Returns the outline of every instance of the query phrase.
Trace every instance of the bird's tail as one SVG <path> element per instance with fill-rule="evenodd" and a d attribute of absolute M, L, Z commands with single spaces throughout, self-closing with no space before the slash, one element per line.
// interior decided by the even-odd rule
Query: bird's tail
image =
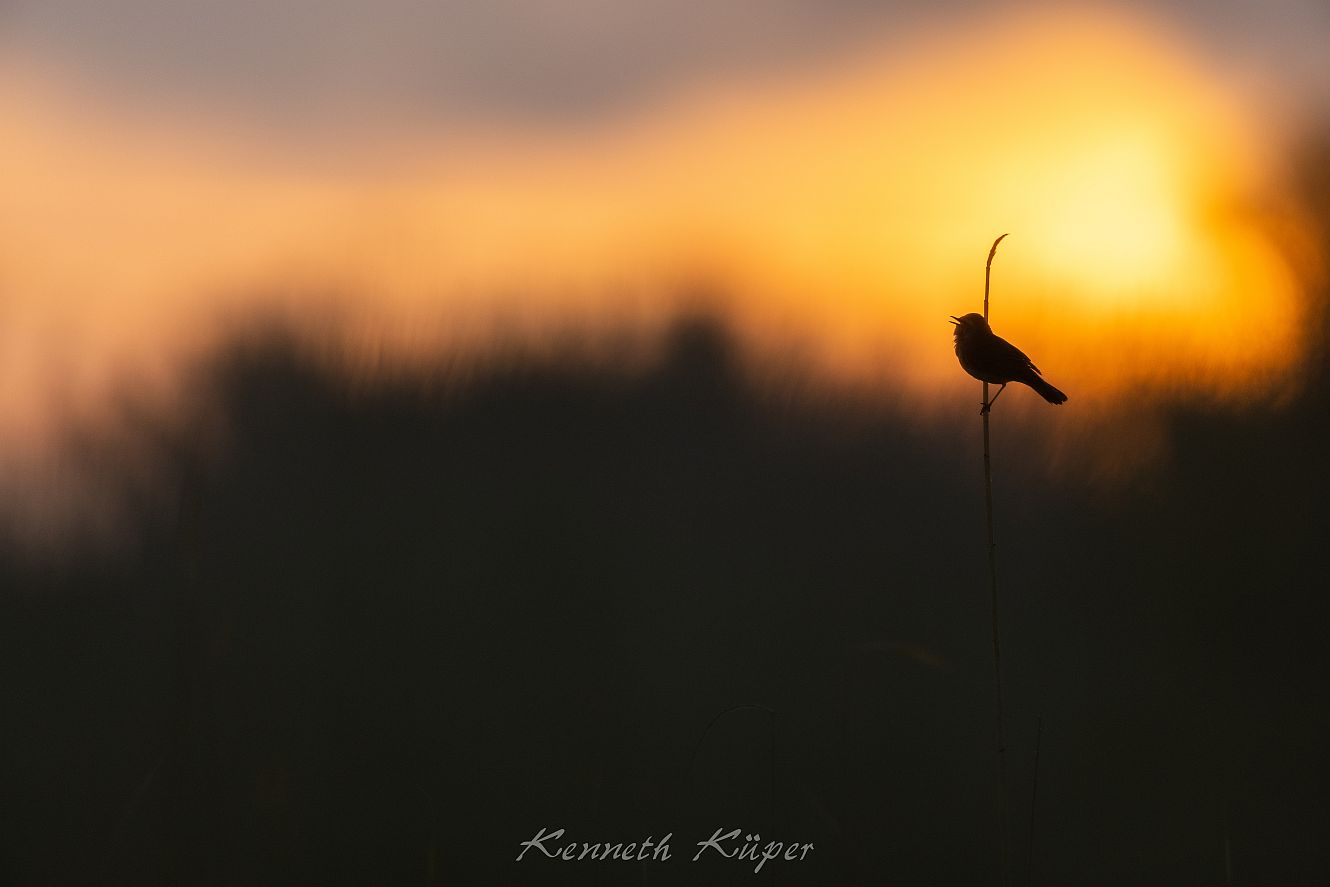
<path fill-rule="evenodd" d="M 1048 402 L 1055 405 L 1060 405 L 1068 400 L 1067 395 L 1038 376 L 1034 376 L 1029 380 L 1029 385 Z"/>

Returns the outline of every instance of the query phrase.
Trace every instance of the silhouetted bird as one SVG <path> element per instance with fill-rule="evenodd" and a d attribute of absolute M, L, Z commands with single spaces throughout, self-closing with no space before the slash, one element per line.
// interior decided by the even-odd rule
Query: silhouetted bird
<path fill-rule="evenodd" d="M 951 321 L 955 326 L 955 351 L 963 369 L 974 378 L 1002 386 L 989 402 L 983 405 L 980 413 L 987 412 L 1009 382 L 1020 382 L 1032 388 L 1048 402 L 1059 406 L 1068 399 L 1067 395 L 1042 379 L 1040 371 L 1022 351 L 993 333 L 986 319 L 978 313 L 971 313 L 961 317 L 952 316 Z"/>

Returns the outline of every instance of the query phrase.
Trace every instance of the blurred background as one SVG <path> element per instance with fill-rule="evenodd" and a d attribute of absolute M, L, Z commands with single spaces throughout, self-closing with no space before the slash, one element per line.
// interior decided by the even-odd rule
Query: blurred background
<path fill-rule="evenodd" d="M 970 883 L 999 880 L 1002 818 L 1010 883 L 1311 883 L 1326 867 L 1327 609 L 1318 567 L 1327 520 L 1330 371 L 1325 257 L 1330 243 L 1330 11 L 1320 0 L 1076 3 L 757 0 L 289 1 L 264 7 L 218 2 L 12 0 L 0 5 L 0 866 L 0 884 L 730 883 L 752 868 L 687 863 L 689 846 L 723 825 L 817 845 L 815 854 L 761 875 L 783 883 Z M 981 310 L 985 253 L 1007 231 L 993 268 L 993 328 L 1025 349 L 1071 401 L 1054 410 L 1025 389 L 1006 393 L 992 421 L 1008 750 L 1007 792 L 998 793 L 978 385 L 956 366 L 947 316 Z M 590 842 L 675 833 L 672 865 L 514 863 L 518 845 L 544 826 Z"/>

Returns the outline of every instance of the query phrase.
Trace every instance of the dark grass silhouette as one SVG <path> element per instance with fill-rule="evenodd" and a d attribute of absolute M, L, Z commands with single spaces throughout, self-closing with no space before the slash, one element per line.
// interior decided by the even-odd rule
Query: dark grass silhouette
<path fill-rule="evenodd" d="M 109 562 L 72 550 L 60 564 L 35 565 L 0 547 L 0 884 L 361 883 L 749 883 L 747 870 L 690 866 L 687 846 L 726 822 L 765 827 L 771 814 L 768 717 L 726 716 L 696 745 L 709 721 L 736 703 L 777 709 L 777 819 L 781 834 L 818 844 L 805 866 L 775 875 L 787 883 L 975 884 L 991 879 L 989 666 L 983 558 L 957 554 L 982 531 L 967 436 L 924 434 L 883 402 L 840 397 L 798 378 L 776 393 L 744 385 L 723 327 L 693 321 L 679 326 L 663 361 L 645 373 L 606 373 L 574 360 L 509 361 L 380 386 L 352 397 L 280 334 L 238 339 L 199 375 L 198 392 L 230 431 L 219 456 L 182 428 L 138 412 L 127 418 L 157 453 L 160 489 L 123 488 L 134 554 Z M 1243 413 L 1166 406 L 1170 456 L 1111 497 L 1047 478 L 1040 465 L 1009 457 L 998 481 L 1010 532 L 1003 545 L 1005 666 L 1011 746 L 1029 749 L 1041 714 L 1036 884 L 1223 883 L 1226 840 L 1235 882 L 1316 883 L 1326 870 L 1327 616 L 1321 557 L 1330 509 L 1330 316 L 1322 297 L 1306 317 L 1307 363 L 1292 401 Z M 513 868 L 518 841 L 556 823 L 591 841 L 674 832 L 675 861 L 644 873 L 588 864 Z M 85 436 L 85 458 L 104 472 L 142 477 L 140 460 Z M 1330 165 L 1312 162 L 1306 191 L 1314 204 L 1330 208 Z M 1020 453 L 1019 427 L 996 429 L 1003 452 Z M 1011 784 L 1032 784 L 1015 755 Z"/>
<path fill-rule="evenodd" d="M 659 364 L 616 375 L 573 360 L 500 360 L 467 375 L 406 378 L 351 394 L 280 335 L 241 339 L 217 358 L 199 382 L 228 432 L 219 453 L 161 426 L 159 477 L 172 496 L 127 495 L 139 547 L 115 562 L 70 556 L 58 569 L 0 561 L 1 873 L 8 884 L 322 884 L 435 883 L 748 883 L 749 868 L 688 863 L 696 843 L 722 824 L 765 829 L 770 819 L 770 723 L 766 716 L 723 718 L 691 760 L 704 727 L 723 709 L 745 702 L 776 710 L 776 838 L 815 843 L 809 861 L 776 874 L 787 883 L 975 884 L 992 879 L 990 667 L 983 553 L 961 554 L 983 531 L 968 437 L 914 430 L 889 407 L 811 387 L 793 396 L 746 385 L 724 326 L 697 319 L 677 325 Z M 1030 749 L 1036 714 L 1043 714 L 1037 882 L 1167 884 L 1218 881 L 1227 829 L 1236 877 L 1305 884 L 1325 871 L 1327 614 L 1320 560 L 1330 484 L 1322 454 L 1330 396 L 1324 364 L 1311 367 L 1299 402 L 1253 415 L 1172 410 L 1168 417 L 1174 456 L 1113 498 L 1047 478 L 1042 466 L 1008 456 L 999 485 L 1009 532 L 1004 540 L 1004 667 L 1011 746 Z M 675 860 L 644 873 L 623 863 L 513 862 L 519 840 L 560 825 L 576 840 L 635 840 L 672 831 Z M 1019 429 L 1001 426 L 1003 452 L 1019 454 Z M 1013 758 L 1011 785 L 1029 785 L 1023 754 Z"/>

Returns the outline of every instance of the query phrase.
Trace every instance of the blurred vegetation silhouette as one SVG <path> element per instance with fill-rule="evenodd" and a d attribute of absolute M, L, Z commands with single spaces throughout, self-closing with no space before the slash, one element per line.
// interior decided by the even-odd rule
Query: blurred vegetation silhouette
<path fill-rule="evenodd" d="M 278 331 L 236 340 L 200 374 L 199 391 L 226 429 L 220 448 L 141 415 L 173 506 L 125 485 L 133 555 L 38 565 L 9 552 L 0 560 L 0 798 L 0 884 L 719 883 L 752 878 L 751 867 L 690 862 L 695 844 L 723 825 L 816 844 L 816 853 L 775 875 L 789 883 L 975 883 L 992 876 L 989 645 L 980 491 L 970 435 L 927 435 L 889 404 L 795 385 L 777 391 L 747 382 L 724 324 L 692 316 L 674 326 L 658 363 L 622 374 L 561 358 L 496 360 L 462 373 L 420 373 L 353 390 Z M 1035 715 L 1044 716 L 1036 883 L 1222 883 L 1226 842 L 1235 879 L 1307 884 L 1326 870 L 1327 607 L 1323 574 L 1330 402 L 1325 300 L 1309 322 L 1310 359 L 1292 404 L 1243 412 L 1169 406 L 1170 456 L 1115 496 L 1061 485 L 1038 466 L 1006 459 L 999 536 L 1008 588 L 1004 613 L 1012 786 L 1027 785 Z M 648 867 L 513 858 L 539 828 L 568 828 L 567 840 L 635 840 L 672 833 L 673 860 Z M 767 714 L 736 714 L 701 732 L 718 711 L 747 702 L 777 711 L 774 760 Z M 85 457 L 131 477 L 89 437 Z M 1019 428 L 1002 427 L 998 445 L 1016 453 Z"/>

